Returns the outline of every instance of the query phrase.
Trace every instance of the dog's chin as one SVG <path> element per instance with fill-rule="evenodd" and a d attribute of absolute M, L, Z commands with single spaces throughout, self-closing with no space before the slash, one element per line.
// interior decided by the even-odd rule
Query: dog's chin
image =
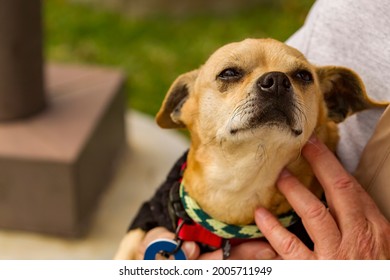
<path fill-rule="evenodd" d="M 276 122 L 267 122 L 269 123 L 265 123 L 254 126 L 245 126 L 237 128 L 231 128 L 230 130 L 230 134 L 235 136 L 236 135 L 247 133 L 250 133 L 251 135 L 255 134 L 255 132 L 259 130 L 272 129 L 276 129 L 281 131 L 285 131 L 290 135 L 293 137 L 298 137 L 303 133 L 302 129 L 298 128 L 295 128 L 282 123 Z"/>
<path fill-rule="evenodd" d="M 282 131 L 286 131 L 287 133 L 293 137 L 299 137 L 303 132 L 302 128 L 298 125 L 297 125 L 295 120 L 289 118 L 284 114 L 280 112 L 276 114 L 272 114 L 256 116 L 251 118 L 247 122 L 243 123 L 239 126 L 235 127 L 231 127 L 229 131 L 231 135 L 237 135 L 243 133 L 251 132 L 252 134 L 259 130 L 268 130 L 273 129 Z"/>

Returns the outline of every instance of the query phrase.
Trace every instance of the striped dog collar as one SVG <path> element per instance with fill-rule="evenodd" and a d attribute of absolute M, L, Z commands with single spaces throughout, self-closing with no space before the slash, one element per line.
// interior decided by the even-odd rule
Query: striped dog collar
<path fill-rule="evenodd" d="M 215 219 L 210 216 L 204 211 L 203 211 L 195 200 L 189 196 L 185 189 L 184 183 L 182 180 L 180 187 L 180 195 L 181 201 L 186 212 L 189 217 L 195 222 L 199 224 L 206 229 L 212 233 L 224 239 L 234 239 L 232 238 L 247 239 L 260 238 L 264 236 L 255 224 L 247 225 L 233 225 L 222 222 Z M 291 211 L 277 218 L 284 227 L 288 227 L 294 224 L 298 219 L 297 214 L 293 211 Z"/>

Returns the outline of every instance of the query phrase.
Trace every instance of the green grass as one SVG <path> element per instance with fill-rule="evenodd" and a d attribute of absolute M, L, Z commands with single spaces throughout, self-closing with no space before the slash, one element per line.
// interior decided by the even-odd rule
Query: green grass
<path fill-rule="evenodd" d="M 65 0 L 45 0 L 44 4 L 45 10 L 45 46 L 46 58 L 51 61 L 106 65 L 120 68 L 124 70 L 127 76 L 127 86 L 128 106 L 137 110 L 153 115 L 158 111 L 162 100 L 171 83 L 179 74 L 196 68 L 203 63 L 212 52 L 225 43 L 241 40 L 245 38 L 272 37 L 284 41 L 301 26 L 308 11 L 314 0 L 280 0 L 278 4 L 260 5 L 254 9 L 243 10 L 231 15 L 215 15 L 209 14 L 195 15 L 183 18 L 174 18 L 162 15 L 140 19 L 132 19 L 123 15 L 84 5 L 70 3 Z"/>

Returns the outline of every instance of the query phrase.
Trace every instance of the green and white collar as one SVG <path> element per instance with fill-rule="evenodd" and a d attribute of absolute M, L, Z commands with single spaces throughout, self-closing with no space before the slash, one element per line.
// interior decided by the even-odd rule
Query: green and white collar
<path fill-rule="evenodd" d="M 255 224 L 247 225 L 233 225 L 222 222 L 215 219 L 210 216 L 204 211 L 203 211 L 195 200 L 189 196 L 185 189 L 183 180 L 180 186 L 180 197 L 184 208 L 186 212 L 191 219 L 205 228 L 209 231 L 220 237 L 224 239 L 229 239 L 236 238 L 247 239 L 260 238 L 264 236 Z M 277 218 L 284 227 L 288 227 L 294 224 L 298 219 L 297 214 L 293 211 L 291 211 Z"/>

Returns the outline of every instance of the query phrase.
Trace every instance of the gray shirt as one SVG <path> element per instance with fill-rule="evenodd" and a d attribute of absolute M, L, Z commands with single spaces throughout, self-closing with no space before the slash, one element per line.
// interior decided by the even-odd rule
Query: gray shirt
<path fill-rule="evenodd" d="M 384 0 L 317 0 L 313 6 L 302 28 L 295 33 L 286 43 L 300 50 L 313 63 L 319 65 L 341 65 L 352 69 L 360 75 L 366 87 L 368 95 L 375 100 L 390 101 L 390 1 Z M 373 132 L 375 126 L 383 111 L 379 109 L 374 109 L 355 114 L 339 125 L 340 131 L 340 141 L 337 149 L 337 153 L 341 161 L 349 172 L 354 173 L 363 149 Z"/>

